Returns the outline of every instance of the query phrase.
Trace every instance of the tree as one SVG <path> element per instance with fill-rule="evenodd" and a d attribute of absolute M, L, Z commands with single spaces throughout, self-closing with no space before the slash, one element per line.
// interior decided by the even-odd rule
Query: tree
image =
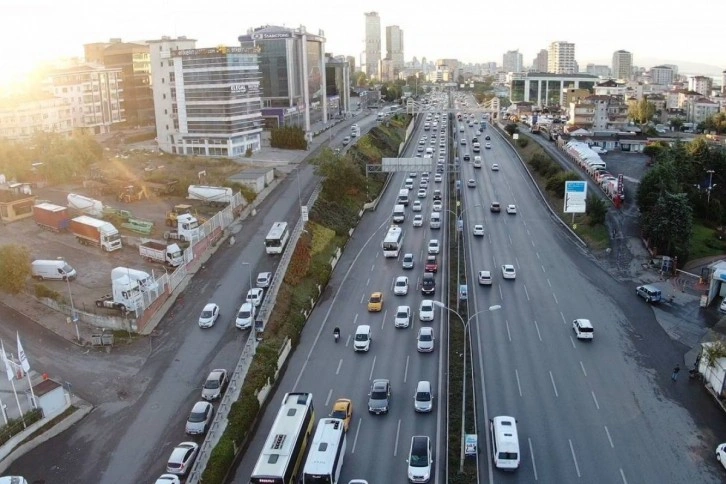
<path fill-rule="evenodd" d="M 586 208 L 586 212 L 589 218 L 588 223 L 591 226 L 602 224 L 604 224 L 608 209 L 608 205 L 606 201 L 593 195 L 589 195 L 587 199 Z"/>
<path fill-rule="evenodd" d="M 658 159 L 667 149 L 665 145 L 658 143 L 652 143 L 645 146 L 643 149 L 642 153 L 650 158 L 651 163 L 657 161 Z"/>
<path fill-rule="evenodd" d="M 637 203 L 642 213 L 647 213 L 656 203 L 660 196 L 667 192 L 677 193 L 679 184 L 674 163 L 669 160 L 657 164 L 654 168 L 645 175 L 640 182 L 636 196 Z"/>
<path fill-rule="evenodd" d="M 708 118 L 703 122 L 703 130 L 715 131 L 717 135 L 726 132 L 726 113 L 722 112 L 719 112 Z"/>
<path fill-rule="evenodd" d="M 636 102 L 632 100 L 628 108 L 628 117 L 641 126 L 651 120 L 655 113 L 655 104 L 648 102 L 645 97 L 641 100 Z"/>
<path fill-rule="evenodd" d="M 505 131 L 511 136 L 518 132 L 518 126 L 514 123 L 508 123 L 504 128 Z"/>
<path fill-rule="evenodd" d="M 652 245 L 658 249 L 659 253 L 678 256 L 683 260 L 687 259 L 693 224 L 692 208 L 685 193 L 663 193 L 658 199 L 655 204 L 642 218 L 644 232 L 651 240 Z"/>
<path fill-rule="evenodd" d="M 334 154 L 332 150 L 326 148 L 318 157 L 311 162 L 316 167 L 315 171 L 316 175 L 324 177 L 322 190 L 328 200 L 335 202 L 340 202 L 344 200 L 346 195 L 356 192 L 364 192 L 366 188 L 366 180 L 357 165 L 347 156 L 339 156 Z"/>
<path fill-rule="evenodd" d="M 683 119 L 679 117 L 677 117 L 670 120 L 670 124 L 671 128 L 675 131 L 680 131 L 684 123 Z"/>
<path fill-rule="evenodd" d="M 0 279 L 0 289 L 12 294 L 16 294 L 20 292 L 25 285 L 26 281 L 31 274 L 31 267 L 30 252 L 28 248 L 24 246 L 13 244 L 0 246 L 0 272 L 3 276 Z"/>

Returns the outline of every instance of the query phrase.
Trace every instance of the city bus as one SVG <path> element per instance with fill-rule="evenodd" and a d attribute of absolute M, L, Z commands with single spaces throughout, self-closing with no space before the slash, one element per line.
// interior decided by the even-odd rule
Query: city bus
<path fill-rule="evenodd" d="M 346 435 L 343 420 L 335 418 L 323 418 L 318 423 L 303 471 L 303 484 L 337 484 L 343 463 L 346 447 Z"/>
<path fill-rule="evenodd" d="M 265 239 L 265 248 L 267 254 L 278 254 L 282 253 L 288 240 L 290 235 L 287 222 L 275 222 L 267 235 Z"/>
<path fill-rule="evenodd" d="M 398 257 L 401 247 L 402 247 L 403 231 L 401 227 L 394 225 L 389 228 L 389 229 L 382 245 L 384 257 Z"/>
<path fill-rule="evenodd" d="M 313 397 L 311 393 L 286 393 L 283 399 L 281 407 L 275 419 L 253 471 L 249 483 L 254 484 L 297 484 L 299 480 L 299 473 L 313 428 L 315 418 L 313 404 Z"/>

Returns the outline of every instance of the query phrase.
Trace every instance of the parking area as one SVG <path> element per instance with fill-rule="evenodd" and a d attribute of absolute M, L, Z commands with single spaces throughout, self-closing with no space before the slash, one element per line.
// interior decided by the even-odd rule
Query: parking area
<path fill-rule="evenodd" d="M 606 154 L 600 156 L 607 165 L 607 171 L 616 176 L 622 173 L 625 187 L 625 201 L 626 205 L 634 204 L 638 188 L 639 183 L 650 168 L 646 165 L 649 157 L 640 153 L 633 153 L 617 151 L 611 151 Z"/>

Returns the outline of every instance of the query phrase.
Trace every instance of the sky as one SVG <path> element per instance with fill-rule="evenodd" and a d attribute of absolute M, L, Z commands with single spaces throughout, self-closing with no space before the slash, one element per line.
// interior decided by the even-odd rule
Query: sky
<path fill-rule="evenodd" d="M 501 62 L 504 51 L 520 49 L 526 67 L 530 65 L 537 52 L 556 40 L 576 43 L 576 59 L 583 70 L 587 63 L 610 64 L 613 51 L 621 49 L 633 52 L 635 65 L 651 67 L 657 63 L 691 62 L 716 66 L 720 70 L 726 69 L 726 50 L 720 40 L 720 23 L 726 16 L 726 2 L 719 0 L 691 0 L 687 2 L 644 0 L 610 0 L 606 2 L 555 3 L 538 0 L 519 0 L 515 2 L 487 2 L 483 0 L 460 0 L 454 3 L 369 0 L 362 2 L 331 0 L 246 1 L 194 0 L 1 0 L 2 26 L 0 30 L 0 86 L 41 62 L 61 57 L 83 57 L 83 43 L 102 42 L 117 37 L 125 41 L 157 39 L 164 35 L 197 38 L 197 47 L 237 44 L 237 37 L 248 29 L 268 24 L 295 28 L 304 25 L 309 32 L 324 31 L 327 52 L 355 56 L 358 64 L 364 47 L 365 12 L 377 11 L 381 19 L 382 43 L 385 57 L 385 26 L 397 25 L 404 30 L 404 54 L 407 61 L 415 56 L 419 59 L 455 58 L 464 62 Z"/>

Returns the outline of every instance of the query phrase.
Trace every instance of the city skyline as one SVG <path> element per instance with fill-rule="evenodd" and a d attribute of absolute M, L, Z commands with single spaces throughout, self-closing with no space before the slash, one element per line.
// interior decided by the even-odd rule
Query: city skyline
<path fill-rule="evenodd" d="M 29 71 L 39 63 L 56 59 L 83 56 L 83 44 L 120 38 L 124 41 L 160 39 L 163 35 L 195 38 L 198 46 L 237 45 L 237 37 L 249 29 L 268 24 L 296 28 L 303 24 L 309 32 L 324 31 L 327 53 L 355 56 L 358 65 L 365 46 L 365 12 L 376 11 L 380 15 L 383 46 L 386 26 L 397 25 L 405 32 L 405 58 L 455 58 L 464 63 L 500 62 L 506 51 L 520 50 L 527 66 L 540 50 L 562 40 L 576 45 L 576 60 L 582 70 L 589 63 L 609 65 L 615 50 L 623 49 L 633 53 L 633 65 L 649 68 L 661 63 L 679 63 L 706 64 L 720 71 L 726 69 L 726 54 L 712 39 L 711 29 L 700 24 L 679 23 L 677 35 L 655 35 L 650 33 L 663 29 L 643 28 L 644 24 L 667 25 L 672 21 L 673 11 L 666 8 L 648 10 L 648 2 L 638 5 L 622 0 L 614 0 L 606 5 L 612 16 L 600 16 L 604 8 L 581 13 L 569 23 L 563 23 L 561 12 L 545 9 L 532 0 L 521 1 L 517 9 L 532 12 L 531 16 L 517 18 L 515 31 L 508 21 L 495 22 L 482 20 L 486 11 L 480 3 L 467 0 L 459 3 L 456 9 L 423 9 L 414 13 L 408 5 L 373 0 L 365 5 L 348 5 L 328 0 L 317 0 L 311 3 L 285 5 L 284 13 L 274 4 L 257 5 L 252 9 L 242 4 L 229 4 L 214 0 L 201 4 L 187 0 L 148 2 L 129 0 L 119 9 L 117 4 L 102 0 L 92 10 L 79 0 L 67 0 L 61 3 L 44 0 L 7 0 L 3 10 L 7 28 L 0 32 L 0 58 L 4 66 L 0 76 L 0 84 L 4 84 L 11 76 Z M 726 4 L 694 0 L 689 6 L 691 12 L 708 11 L 710 17 L 719 18 L 726 12 Z M 608 24 L 602 18 L 611 18 L 614 24 Z"/>

